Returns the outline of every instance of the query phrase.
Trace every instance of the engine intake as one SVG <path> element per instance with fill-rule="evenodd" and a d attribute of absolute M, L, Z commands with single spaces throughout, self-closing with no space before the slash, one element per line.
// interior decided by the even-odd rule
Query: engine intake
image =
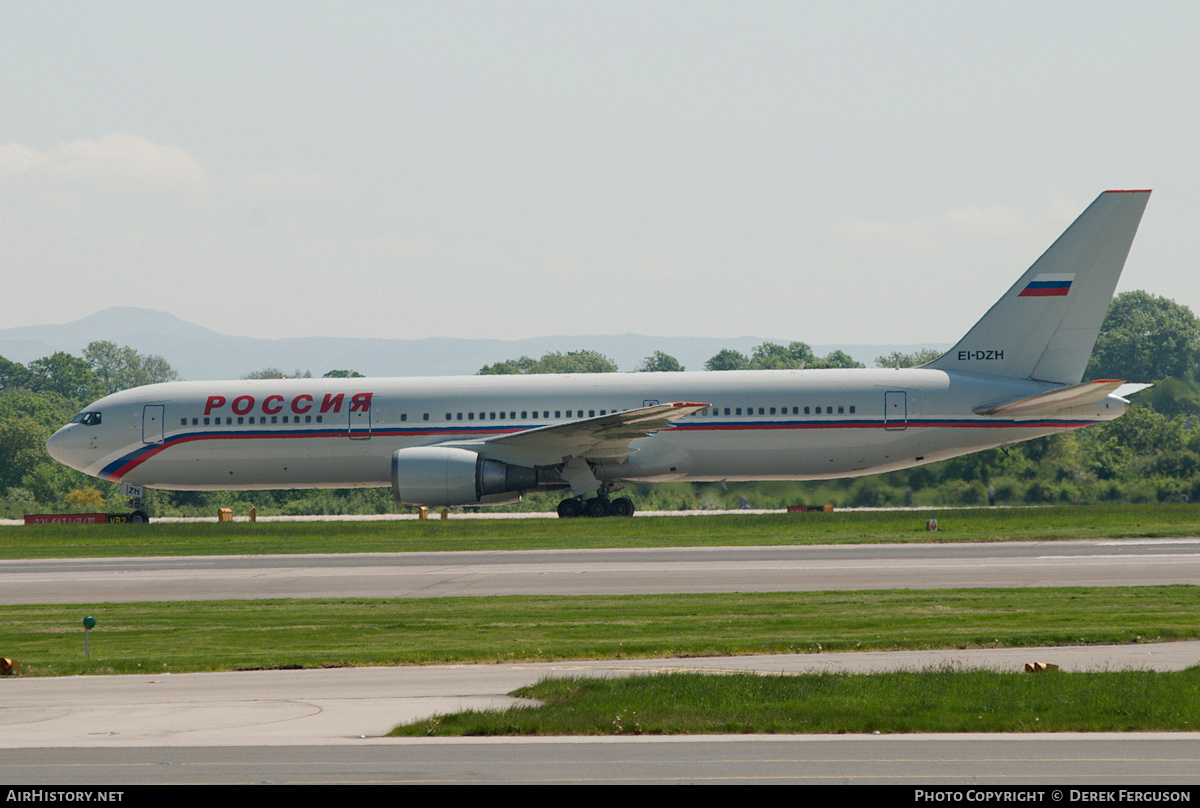
<path fill-rule="evenodd" d="M 520 493 L 538 487 L 538 469 L 510 465 L 499 461 L 484 458 L 477 453 L 464 449 L 440 447 L 414 447 L 393 452 L 391 466 L 393 498 L 399 505 L 421 505 L 433 507 L 482 504 L 499 504 L 516 500 Z"/>

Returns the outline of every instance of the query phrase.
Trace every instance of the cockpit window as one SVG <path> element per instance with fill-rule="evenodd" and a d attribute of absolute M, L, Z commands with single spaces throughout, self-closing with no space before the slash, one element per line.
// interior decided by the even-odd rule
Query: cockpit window
<path fill-rule="evenodd" d="M 78 414 L 72 421 L 72 423 L 79 423 L 90 426 L 100 425 L 101 421 L 101 413 L 97 411 L 86 411 Z"/>

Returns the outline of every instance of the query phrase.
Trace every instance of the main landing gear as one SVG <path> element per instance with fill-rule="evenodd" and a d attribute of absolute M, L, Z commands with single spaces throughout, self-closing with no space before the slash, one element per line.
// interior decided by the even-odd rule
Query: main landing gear
<path fill-rule="evenodd" d="M 586 500 L 582 497 L 571 497 L 560 502 L 557 508 L 559 518 L 571 518 L 583 516 L 592 517 L 621 516 L 626 517 L 633 516 L 635 509 L 633 501 L 625 496 L 610 501 L 607 496 L 598 496 Z"/>

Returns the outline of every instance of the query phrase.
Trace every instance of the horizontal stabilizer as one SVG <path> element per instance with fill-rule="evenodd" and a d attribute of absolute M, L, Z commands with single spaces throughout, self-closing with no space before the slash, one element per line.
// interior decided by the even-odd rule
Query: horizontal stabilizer
<path fill-rule="evenodd" d="M 1125 385 L 1124 380 L 1096 380 L 1089 382 L 1072 385 L 997 405 L 975 408 L 975 414 L 987 416 L 1000 415 L 1011 417 L 1048 416 L 1065 409 L 1099 402 L 1123 386 L 1133 387 L 1137 385 Z"/>
<path fill-rule="evenodd" d="M 1119 397 L 1127 399 L 1131 395 L 1154 386 L 1152 383 L 1127 383 L 1120 386 L 1113 394 Z"/>

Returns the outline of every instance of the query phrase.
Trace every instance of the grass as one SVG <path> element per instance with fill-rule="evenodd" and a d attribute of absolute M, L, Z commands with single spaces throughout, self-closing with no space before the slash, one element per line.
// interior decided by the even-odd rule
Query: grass
<path fill-rule="evenodd" d="M 1189 586 L 1143 587 L 721 594 L 677 595 L 229 601 L 10 606 L 0 607 L 0 655 L 20 660 L 25 675 L 214 671 L 242 669 L 701 656 L 797 652 L 1030 646 L 1164 641 L 1200 638 L 1200 588 Z M 99 621 L 90 635 L 91 658 L 84 660 L 81 619 L 88 613 Z"/>
<path fill-rule="evenodd" d="M 778 733 L 856 733 L 1178 731 L 1200 729 L 1200 666 L 1177 672 L 1132 671 L 1035 675 L 955 670 L 859 675 L 826 673 L 791 676 L 741 674 L 723 675 L 684 673 L 605 679 L 547 679 L 511 695 L 542 701 L 542 706 L 443 715 L 395 728 L 392 736 L 507 735 L 584 735 Z"/>
<path fill-rule="evenodd" d="M 140 557 L 144 556 L 443 551 L 635 547 L 789 545 L 808 544 L 1050 540 L 1114 537 L 1171 537 L 1200 535 L 1200 509 L 1187 505 L 1108 505 L 1035 508 L 850 512 L 615 519 L 446 520 L 367 522 L 152 523 L 147 525 L 53 526 L 49 525 L 0 527 L 0 558 Z M 939 532 L 925 532 L 926 518 L 938 519 Z"/>

